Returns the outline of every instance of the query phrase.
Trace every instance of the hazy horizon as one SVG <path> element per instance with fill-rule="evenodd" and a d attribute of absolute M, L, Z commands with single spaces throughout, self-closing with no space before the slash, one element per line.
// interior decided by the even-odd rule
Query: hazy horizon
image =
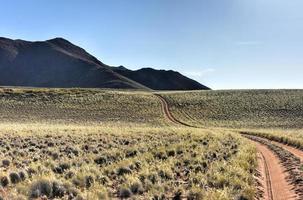
<path fill-rule="evenodd" d="M 158 69 L 169 69 L 178 71 L 214 89 L 303 89 L 303 81 L 301 75 L 303 71 L 303 43 L 302 39 L 303 31 L 303 14 L 301 10 L 303 2 L 299 0 L 288 1 L 276 0 L 269 0 L 265 2 L 261 0 L 250 1 L 246 0 L 194 0 L 184 1 L 180 0 L 130 1 L 117 0 L 111 1 L 75 1 L 67 0 L 63 2 L 57 0 L 46 2 L 35 0 L 24 1 L 18 0 L 5 0 L 1 3 L 3 8 L 0 14 L 0 36 L 9 38 L 35 41 L 45 40 L 57 37 L 62 37 L 83 48 L 106 64 L 114 66 L 122 65 L 131 69 L 138 69 L 144 67 L 150 67 Z"/>

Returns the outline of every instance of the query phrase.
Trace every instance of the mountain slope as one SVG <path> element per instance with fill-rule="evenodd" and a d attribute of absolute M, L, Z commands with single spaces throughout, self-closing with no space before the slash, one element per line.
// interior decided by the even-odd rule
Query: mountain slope
<path fill-rule="evenodd" d="M 50 87 L 67 87 L 100 88 L 147 89 L 156 89 L 160 90 L 165 89 L 177 90 L 190 89 L 207 89 L 204 86 L 176 72 L 168 71 L 161 71 L 150 69 L 143 69 L 136 71 L 132 71 L 125 68 L 119 68 L 111 67 L 101 62 L 96 58 L 88 53 L 83 49 L 62 38 L 57 38 L 45 41 L 33 42 L 18 40 L 13 40 L 6 38 L 0 38 L 0 85 L 13 86 Z"/>
<path fill-rule="evenodd" d="M 99 61 L 84 50 L 61 38 L 57 38 L 43 42 L 30 42 L 19 40 L 12 40 L 4 38 L 0 38 L 0 85 L 19 86 L 50 87 L 98 87 L 113 88 L 128 88 L 145 89 L 147 88 L 114 72 L 107 66 Z"/>
<path fill-rule="evenodd" d="M 139 83 L 155 90 L 207 90 L 211 89 L 189 78 L 184 76 L 178 72 L 177 72 L 170 70 L 157 70 L 150 68 L 143 68 L 135 71 L 129 70 L 123 67 L 120 67 L 112 69 L 116 72 L 122 75 Z"/>

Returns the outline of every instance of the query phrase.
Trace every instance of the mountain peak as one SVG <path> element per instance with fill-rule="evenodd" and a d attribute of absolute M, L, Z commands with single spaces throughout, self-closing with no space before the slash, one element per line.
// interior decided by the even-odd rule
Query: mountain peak
<path fill-rule="evenodd" d="M 172 71 L 156 70 L 150 68 L 134 71 L 129 70 L 123 66 L 115 67 L 109 67 L 90 54 L 82 48 L 61 37 L 58 37 L 44 41 L 37 41 L 13 40 L 0 37 L 0 85 L 17 86 L 46 87 L 61 87 L 106 88 L 135 89 L 140 89 L 147 90 L 151 89 L 164 90 L 182 90 L 207 89 L 205 86 L 178 73 L 172 73 Z"/>
<path fill-rule="evenodd" d="M 47 42 L 55 44 L 66 44 L 73 45 L 71 42 L 64 38 L 60 37 L 55 37 L 55 38 L 47 40 L 45 41 Z"/>
<path fill-rule="evenodd" d="M 53 38 L 46 41 L 59 41 L 70 42 L 68 40 L 62 37 L 57 37 Z"/>

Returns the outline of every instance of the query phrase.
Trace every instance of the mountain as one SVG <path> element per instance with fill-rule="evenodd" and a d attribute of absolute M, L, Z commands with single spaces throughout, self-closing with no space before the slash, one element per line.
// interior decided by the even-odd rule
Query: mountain
<path fill-rule="evenodd" d="M 129 70 L 122 66 L 115 68 L 113 68 L 113 71 L 118 73 L 141 84 L 146 86 L 155 90 L 207 90 L 211 89 L 201 84 L 200 83 L 189 78 L 184 76 L 178 72 L 170 70 L 157 70 L 150 68 L 143 68 L 135 71 Z"/>
<path fill-rule="evenodd" d="M 99 88 L 103 87 L 108 88 L 134 88 L 141 89 L 146 87 L 135 82 L 112 71 L 110 67 L 97 60 L 97 59 L 89 54 L 83 49 L 74 45 L 66 40 L 61 38 L 57 38 L 41 42 L 31 42 L 19 40 L 12 40 L 4 38 L 0 38 L 0 85 L 15 86 L 51 87 L 94 87 Z"/>
<path fill-rule="evenodd" d="M 67 87 L 100 88 L 147 89 L 168 90 L 179 90 L 208 89 L 208 88 L 182 75 L 177 72 L 160 70 L 156 70 L 149 68 L 133 71 L 129 70 L 124 67 L 111 67 L 101 62 L 96 58 L 81 48 L 62 38 L 56 38 L 45 41 L 32 42 L 21 40 L 14 40 L 0 37 L 0 85 L 11 86 L 51 87 Z"/>

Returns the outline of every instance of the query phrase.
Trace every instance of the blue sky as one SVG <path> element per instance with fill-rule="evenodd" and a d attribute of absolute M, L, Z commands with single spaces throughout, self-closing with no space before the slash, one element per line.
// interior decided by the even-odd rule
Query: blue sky
<path fill-rule="evenodd" d="M 84 48 L 105 63 L 114 66 L 123 65 L 132 69 L 137 69 L 143 67 L 151 67 L 161 69 L 171 69 L 179 71 L 204 84 L 216 89 L 269 88 L 303 88 L 303 0 L 155 0 L 50 0 L 46 1 L 36 0 L 2 0 L 0 16 L 0 36 L 16 39 L 33 40 L 44 40 L 56 37 L 63 37 Z"/>

